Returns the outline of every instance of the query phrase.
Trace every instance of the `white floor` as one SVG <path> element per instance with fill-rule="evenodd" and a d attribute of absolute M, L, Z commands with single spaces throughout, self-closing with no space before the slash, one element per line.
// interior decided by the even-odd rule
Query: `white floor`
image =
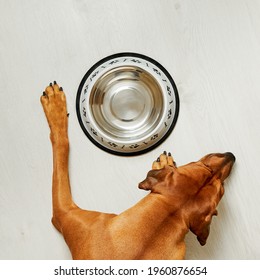
<path fill-rule="evenodd" d="M 138 182 L 144 179 L 152 161 L 164 150 L 171 151 L 179 165 L 196 160 L 210 152 L 233 152 L 237 159 L 233 172 L 226 184 L 226 193 L 218 208 L 219 216 L 213 220 L 207 246 L 201 247 L 192 233 L 187 235 L 187 259 L 260 259 L 260 182 L 259 178 L 260 132 L 260 1 L 256 0 L 141 0 L 102 0 L 96 1 L 84 0 L 8 1 L 0 0 L 0 233 L 0 259 L 70 259 L 70 255 L 62 237 L 51 224 L 51 196 L 52 152 L 49 140 L 49 130 L 39 100 L 43 90 L 50 81 L 57 80 L 67 93 L 69 116 L 69 131 L 71 146 L 70 170 L 73 195 L 77 203 L 83 208 L 117 213 L 132 205 L 147 193 L 137 188 Z M 180 115 L 173 133 L 160 147 L 145 155 L 129 158 L 113 156 L 100 150 L 87 140 L 78 123 L 75 107 L 76 92 L 83 75 L 95 62 L 108 55 L 125 51 L 139 52 L 156 59 L 171 73 L 178 87 L 180 98 Z"/>

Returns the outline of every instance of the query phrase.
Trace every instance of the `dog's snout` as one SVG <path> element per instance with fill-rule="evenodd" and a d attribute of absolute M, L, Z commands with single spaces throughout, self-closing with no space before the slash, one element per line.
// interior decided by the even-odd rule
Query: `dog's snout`
<path fill-rule="evenodd" d="M 229 152 L 227 152 L 226 154 L 225 152 L 225 157 L 229 159 L 230 161 L 235 162 L 236 159 L 233 153 Z"/>

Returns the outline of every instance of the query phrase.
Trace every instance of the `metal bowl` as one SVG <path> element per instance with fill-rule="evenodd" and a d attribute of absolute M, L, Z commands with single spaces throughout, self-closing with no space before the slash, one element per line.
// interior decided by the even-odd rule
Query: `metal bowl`
<path fill-rule="evenodd" d="M 133 53 L 120 53 L 105 58 L 95 64 L 86 74 L 83 78 L 78 89 L 76 104 L 77 114 L 80 125 L 87 137 L 96 145 L 100 148 L 110 153 L 120 155 L 130 156 L 144 153 L 154 148 L 163 142 L 169 135 L 173 129 L 178 117 L 179 107 L 179 99 L 177 89 L 175 84 L 169 73 L 156 61 L 146 56 Z"/>

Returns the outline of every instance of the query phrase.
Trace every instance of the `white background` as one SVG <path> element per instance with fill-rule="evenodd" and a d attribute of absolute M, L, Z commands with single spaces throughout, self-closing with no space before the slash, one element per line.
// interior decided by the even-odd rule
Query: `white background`
<path fill-rule="evenodd" d="M 69 116 L 70 158 L 70 171 L 72 190 L 75 201 L 83 208 L 118 213 L 131 206 L 147 193 L 137 188 L 138 182 L 143 180 L 153 161 L 164 150 L 171 151 L 179 165 L 196 160 L 208 153 L 232 151 L 237 159 L 233 172 L 226 184 L 226 193 L 219 206 L 219 216 L 214 219 L 207 244 L 202 248 L 192 233 L 187 234 L 187 259 L 260 259 L 260 182 L 259 178 L 260 128 L 260 1 L 254 0 L 103 0 L 96 1 L 80 0 L 35 1 L 31 0 L 0 0 L 0 233 L 0 259 L 70 259 L 70 254 L 62 237 L 51 224 L 51 199 L 52 151 L 49 139 L 49 130 L 39 99 L 42 92 L 49 82 L 56 80 L 62 85 L 67 95 Z M 76 92 L 82 77 L 91 66 L 105 56 L 124 51 L 136 52 L 150 56 L 162 64 L 173 76 L 180 94 L 180 115 L 173 133 L 160 147 L 145 155 L 129 158 L 113 156 L 98 149 L 86 138 L 78 123 L 75 107 Z"/>

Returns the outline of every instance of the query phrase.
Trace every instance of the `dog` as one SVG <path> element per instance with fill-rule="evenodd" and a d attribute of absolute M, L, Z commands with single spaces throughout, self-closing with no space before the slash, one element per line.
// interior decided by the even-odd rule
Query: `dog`
<path fill-rule="evenodd" d="M 195 234 L 200 244 L 204 246 L 209 235 L 210 224 L 213 216 L 218 214 L 216 208 L 224 193 L 223 183 L 230 173 L 236 157 L 231 153 L 217 153 L 207 155 L 196 162 L 192 162 L 183 166 L 177 167 L 170 153 L 163 152 L 152 166 L 152 170 L 148 172 L 146 179 L 139 184 L 139 188 L 150 192 L 149 194 L 132 207 L 119 215 L 83 210 L 74 203 L 71 195 L 68 165 L 69 152 L 68 125 L 68 117 L 66 105 L 66 99 L 63 89 L 55 82 L 47 86 L 41 97 L 41 101 L 50 129 L 50 135 L 53 151 L 53 182 L 52 186 L 53 208 L 52 222 L 56 229 L 61 232 L 71 252 L 73 259 L 133 259 L 184 259 L 186 249 L 184 239 L 189 230 Z"/>

